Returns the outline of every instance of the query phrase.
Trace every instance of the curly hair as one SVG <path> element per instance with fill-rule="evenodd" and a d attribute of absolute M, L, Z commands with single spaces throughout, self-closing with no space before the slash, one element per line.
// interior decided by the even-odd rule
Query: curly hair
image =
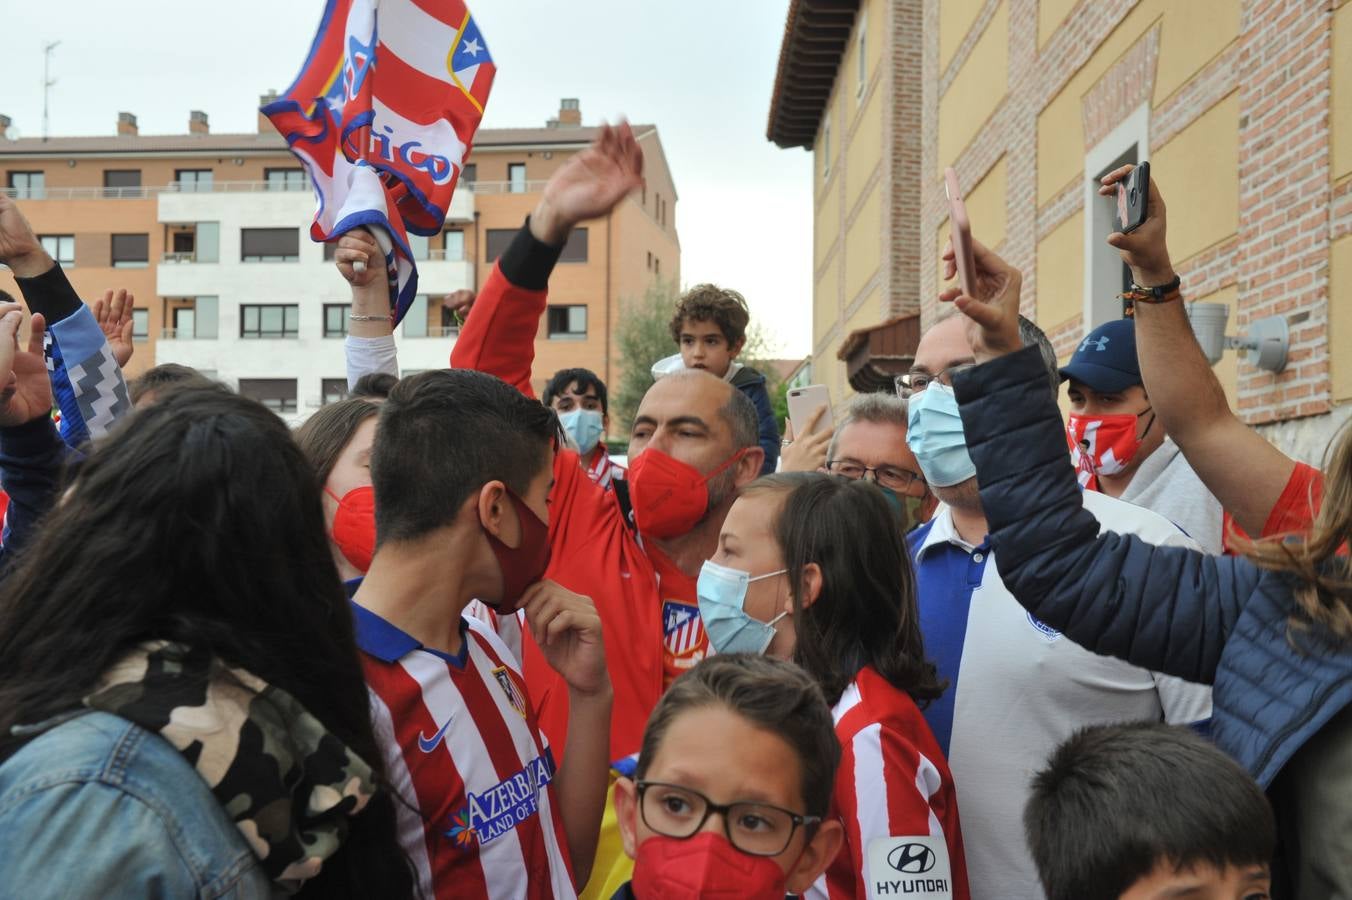
<path fill-rule="evenodd" d="M 738 292 L 707 283 L 694 286 L 682 295 L 669 326 L 673 340 L 679 344 L 682 328 L 687 321 L 716 323 L 730 347 L 736 347 L 745 341 L 750 315 L 745 298 Z"/>

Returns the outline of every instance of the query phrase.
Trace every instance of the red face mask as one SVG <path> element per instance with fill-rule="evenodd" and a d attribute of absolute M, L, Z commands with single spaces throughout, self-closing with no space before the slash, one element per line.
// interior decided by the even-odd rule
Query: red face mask
<path fill-rule="evenodd" d="M 629 468 L 628 481 L 636 523 L 641 534 L 661 539 L 672 538 L 689 532 L 707 512 L 709 503 L 708 482 L 739 461 L 746 453 L 745 449 L 739 451 L 708 475 L 703 475 L 691 465 L 677 460 L 657 449 L 649 448 L 638 455 Z"/>
<path fill-rule="evenodd" d="M 787 876 L 773 858 L 749 855 L 738 850 L 720 833 L 705 830 L 686 840 L 654 835 L 638 846 L 631 885 L 636 900 L 781 900 L 785 897 Z"/>
<path fill-rule="evenodd" d="M 1143 434 L 1138 435 L 1139 419 L 1144 412 L 1138 415 L 1125 414 L 1100 416 L 1070 415 L 1067 427 L 1067 436 L 1072 455 L 1072 461 L 1078 471 L 1081 484 L 1091 490 L 1098 490 L 1097 479 L 1098 475 L 1113 475 L 1121 472 L 1130 464 L 1143 442 Z M 1145 430 L 1147 433 L 1153 422 L 1153 418 Z"/>
<path fill-rule="evenodd" d="M 340 498 L 328 489 L 323 489 L 338 505 L 331 529 L 331 537 L 346 560 L 364 574 L 368 571 L 375 550 L 376 538 L 374 489 L 368 485 L 350 490 Z"/>
<path fill-rule="evenodd" d="M 510 547 L 485 530 L 491 548 L 500 566 L 503 582 L 503 597 L 496 603 L 487 603 L 496 613 L 505 614 L 515 612 L 521 598 L 527 589 L 543 577 L 550 561 L 551 551 L 547 525 L 519 498 L 508 489 L 507 494 L 516 512 L 521 532 L 519 544 L 516 548 Z"/>

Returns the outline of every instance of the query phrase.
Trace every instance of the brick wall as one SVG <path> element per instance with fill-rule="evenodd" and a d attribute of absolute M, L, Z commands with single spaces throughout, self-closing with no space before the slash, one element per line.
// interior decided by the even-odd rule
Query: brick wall
<path fill-rule="evenodd" d="M 1241 5 L 1240 38 L 1151 110 L 1150 148 L 1161 147 L 1228 95 L 1239 90 L 1239 230 L 1235 236 L 1178 264 L 1190 295 L 1198 298 L 1230 285 L 1238 287 L 1238 314 L 1230 332 L 1242 332 L 1253 318 L 1287 315 L 1292 337 L 1289 367 L 1276 376 L 1240 362 L 1238 404 L 1244 418 L 1255 425 L 1329 412 L 1328 279 L 1329 241 L 1352 232 L 1352 179 L 1329 186 L 1331 4 L 1314 0 L 1234 0 Z M 1041 49 L 1037 44 L 1037 0 L 1004 0 L 1010 9 L 1008 92 L 983 128 L 952 164 L 969 191 L 1003 154 L 1008 165 L 1006 239 L 998 251 L 1024 272 L 1024 312 L 1037 309 L 1036 242 L 1082 208 L 1080 175 L 1037 207 L 1037 116 L 1132 11 L 1138 0 L 1080 0 Z M 995 12 L 999 0 L 987 0 L 944 71 L 938 65 L 939 0 L 924 0 L 922 15 L 920 192 L 918 242 L 920 305 L 925 326 L 933 322 L 939 283 L 932 260 L 937 259 L 936 230 L 948 215 L 937 158 L 939 102 Z M 1122 111 L 1148 101 L 1163 26 L 1156 22 L 1085 95 L 1082 117 L 1086 145 L 1093 146 L 1115 126 Z M 1050 332 L 1059 353 L 1069 353 L 1082 331 L 1078 315 Z"/>

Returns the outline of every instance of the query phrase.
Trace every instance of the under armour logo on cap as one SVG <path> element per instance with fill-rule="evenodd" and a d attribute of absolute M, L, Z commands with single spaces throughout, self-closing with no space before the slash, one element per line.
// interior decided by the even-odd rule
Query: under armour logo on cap
<path fill-rule="evenodd" d="M 1079 352 L 1085 352 L 1091 347 L 1100 352 L 1106 351 L 1111 338 L 1107 336 L 1103 336 L 1096 338 L 1088 337 L 1079 346 Z"/>

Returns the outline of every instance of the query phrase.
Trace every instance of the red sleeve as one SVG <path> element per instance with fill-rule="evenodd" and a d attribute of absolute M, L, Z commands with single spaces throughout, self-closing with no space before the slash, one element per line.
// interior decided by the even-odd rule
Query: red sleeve
<path fill-rule="evenodd" d="M 479 294 L 452 350 L 450 364 L 452 368 L 471 369 L 489 373 L 512 385 L 528 396 L 534 397 L 530 382 L 534 353 L 534 341 L 547 300 L 547 290 L 530 290 L 514 285 L 503 275 L 500 265 L 496 264 Z"/>
<path fill-rule="evenodd" d="M 828 872 L 829 896 L 868 896 L 866 862 L 869 843 L 877 838 L 914 836 L 942 838 L 949 850 L 949 862 L 954 898 L 969 898 L 964 855 L 956 823 L 956 804 L 952 810 L 946 808 L 954 799 L 953 789 L 905 735 L 876 721 L 857 731 L 851 739 L 842 742 L 842 756 L 832 803 L 845 828 L 845 849 Z M 852 893 L 844 890 L 843 865 L 848 853 L 849 879 L 857 889 Z"/>
<path fill-rule="evenodd" d="M 1283 492 L 1264 526 L 1262 537 L 1293 533 L 1300 534 L 1309 532 L 1319 511 L 1323 493 L 1323 476 L 1321 471 L 1304 463 L 1297 463 Z"/>

